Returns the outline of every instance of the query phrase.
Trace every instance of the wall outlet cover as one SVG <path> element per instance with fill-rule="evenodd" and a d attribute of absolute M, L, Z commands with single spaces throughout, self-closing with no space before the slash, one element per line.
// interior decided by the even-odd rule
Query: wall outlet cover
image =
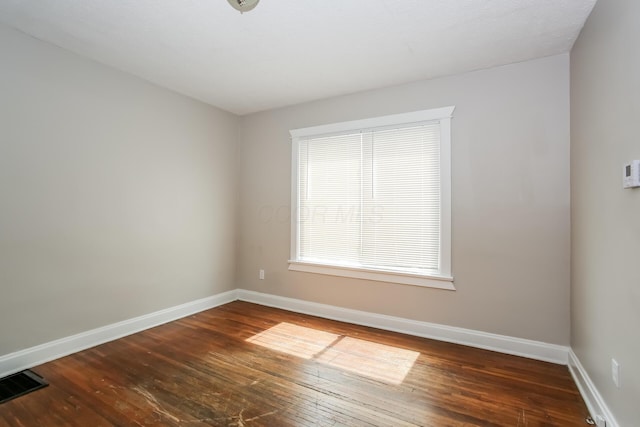
<path fill-rule="evenodd" d="M 633 188 L 640 187 L 640 160 L 634 160 L 623 166 L 623 188 Z"/>

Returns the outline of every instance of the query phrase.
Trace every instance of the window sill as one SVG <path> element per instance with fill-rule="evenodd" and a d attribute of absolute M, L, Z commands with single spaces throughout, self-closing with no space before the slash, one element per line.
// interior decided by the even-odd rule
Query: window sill
<path fill-rule="evenodd" d="M 292 271 L 296 271 L 321 274 L 336 276 L 362 279 L 408 285 L 450 290 L 455 290 L 453 283 L 453 277 L 445 276 L 435 276 L 405 273 L 390 271 L 341 266 L 337 266 L 296 261 L 290 260 L 288 269 Z"/>

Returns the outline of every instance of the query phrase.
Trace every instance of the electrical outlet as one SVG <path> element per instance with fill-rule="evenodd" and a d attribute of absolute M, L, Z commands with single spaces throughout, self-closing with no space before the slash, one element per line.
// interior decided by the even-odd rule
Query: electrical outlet
<path fill-rule="evenodd" d="M 634 160 L 627 164 L 623 166 L 623 188 L 633 188 L 640 187 L 640 160 Z"/>
<path fill-rule="evenodd" d="M 265 276 L 265 271 L 262 269 L 260 269 L 259 272 L 259 278 L 260 280 L 264 280 Z"/>
<path fill-rule="evenodd" d="M 619 364 L 616 360 L 612 358 L 611 361 L 611 369 L 612 379 L 617 388 L 620 388 L 620 366 Z"/>

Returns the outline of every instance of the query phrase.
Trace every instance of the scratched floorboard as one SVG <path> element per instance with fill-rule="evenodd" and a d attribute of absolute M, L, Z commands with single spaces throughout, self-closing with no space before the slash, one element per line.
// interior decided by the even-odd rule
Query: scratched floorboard
<path fill-rule="evenodd" d="M 288 426 L 584 426 L 588 412 L 570 376 L 567 367 L 312 317 L 242 302 L 234 302 L 36 367 L 35 371 L 49 380 L 49 387 L 0 405 L 0 426 L 219 426 L 223 427 Z"/>

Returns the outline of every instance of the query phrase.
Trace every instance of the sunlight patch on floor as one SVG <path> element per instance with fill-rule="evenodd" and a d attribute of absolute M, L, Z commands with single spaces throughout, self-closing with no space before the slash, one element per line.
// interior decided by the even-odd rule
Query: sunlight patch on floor
<path fill-rule="evenodd" d="M 395 384 L 401 384 L 420 354 L 417 352 L 349 337 L 344 337 L 317 357 L 317 360 L 323 363 L 388 383 Z"/>
<path fill-rule="evenodd" d="M 314 359 L 320 362 L 337 368 L 391 384 L 401 384 L 417 359 L 420 353 L 413 351 L 350 337 L 338 335 L 310 328 L 284 322 L 246 339 L 248 342 L 277 351 L 306 359 Z"/>
<path fill-rule="evenodd" d="M 295 325 L 284 322 L 253 336 L 245 341 L 278 351 L 306 359 L 310 359 L 322 351 L 335 341 L 341 337 L 335 334 Z"/>

